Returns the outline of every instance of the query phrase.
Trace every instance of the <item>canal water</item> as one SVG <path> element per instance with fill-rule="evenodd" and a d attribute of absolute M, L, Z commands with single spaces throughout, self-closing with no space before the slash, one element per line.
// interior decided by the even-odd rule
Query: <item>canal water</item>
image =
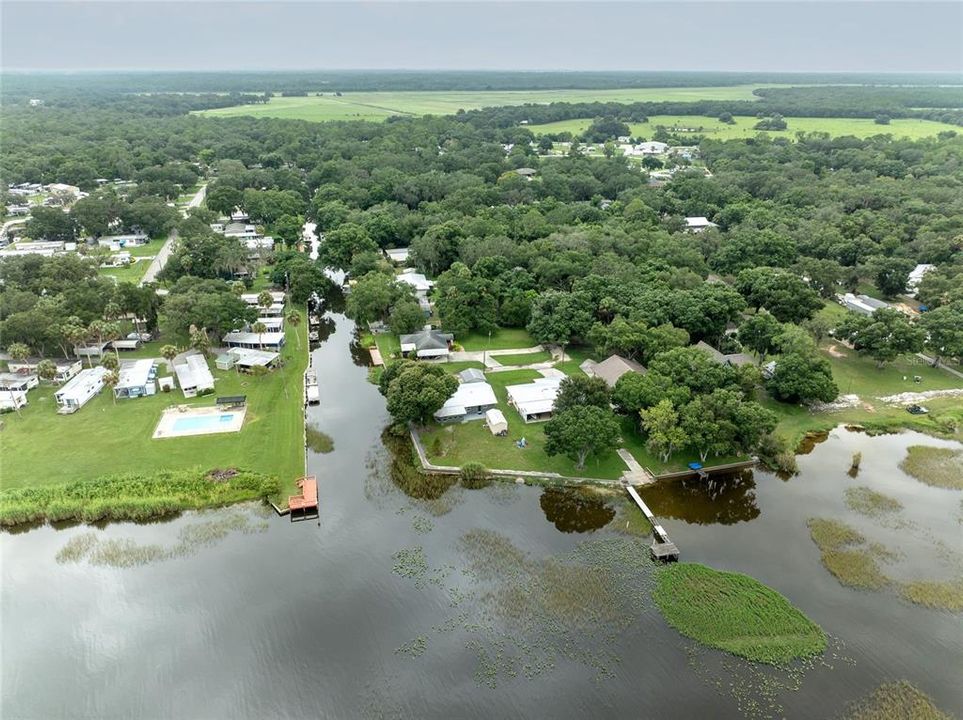
<path fill-rule="evenodd" d="M 334 438 L 333 453 L 309 456 L 309 471 L 319 476 L 321 520 L 290 524 L 253 506 L 186 515 L 160 523 L 35 529 L 2 535 L 2 666 L 2 718 L 340 718 L 833 717 L 884 681 L 906 679 L 931 695 L 944 710 L 963 716 L 960 677 L 963 637 L 959 615 L 912 606 L 889 592 L 863 592 L 843 587 L 824 569 L 805 525 L 810 516 L 841 518 L 902 554 L 892 568 L 902 579 L 960 576 L 960 493 L 927 487 L 896 469 L 909 444 L 948 445 L 913 433 L 875 438 L 839 429 L 799 459 L 800 473 L 787 480 L 762 470 L 706 485 L 682 482 L 650 488 L 643 495 L 688 560 L 748 573 L 783 593 L 833 637 L 824 660 L 787 671 L 769 671 L 697 646 L 668 627 L 647 598 L 652 573 L 633 508 L 619 499 L 502 483 L 475 489 L 420 478 L 393 466 L 380 434 L 387 422 L 383 400 L 368 378 L 351 320 L 329 313 L 326 339 L 313 354 L 324 401 L 309 411 L 309 422 Z M 843 492 L 864 484 L 901 500 L 906 508 L 896 529 L 849 512 Z M 863 466 L 855 479 L 846 474 L 853 451 L 863 452 Z"/>

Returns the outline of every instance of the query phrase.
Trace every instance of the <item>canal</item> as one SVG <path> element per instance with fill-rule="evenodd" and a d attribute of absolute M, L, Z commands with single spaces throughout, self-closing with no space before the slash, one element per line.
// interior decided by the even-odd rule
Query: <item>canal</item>
<path fill-rule="evenodd" d="M 381 437 L 387 419 L 382 398 L 370 383 L 351 320 L 329 313 L 326 338 L 314 352 L 323 403 L 309 409 L 309 422 L 333 438 L 334 452 L 309 456 L 309 470 L 320 478 L 321 520 L 293 524 L 250 506 L 183 516 L 159 523 L 35 529 L 2 535 L 2 718 L 338 718 L 833 717 L 884 681 L 906 679 L 928 694 L 945 710 L 963 716 L 959 678 L 963 644 L 960 616 L 908 604 L 891 592 L 843 588 L 824 568 L 806 527 L 808 517 L 842 518 L 897 552 L 892 572 L 927 578 L 960 577 L 960 494 L 923 485 L 896 469 L 909 444 L 950 444 L 912 434 L 874 438 L 840 429 L 799 458 L 800 474 L 785 480 L 762 470 L 706 485 L 690 482 L 652 487 L 642 494 L 688 560 L 748 573 L 781 592 L 832 636 L 825 660 L 790 671 L 761 670 L 686 640 L 666 625 L 648 598 L 652 572 L 634 509 L 622 500 L 504 483 L 473 489 L 417 477 L 394 465 Z M 864 484 L 899 499 L 905 507 L 898 528 L 852 514 L 844 502 L 844 489 Z M 853 451 L 864 453 L 858 477 L 846 474 Z"/>

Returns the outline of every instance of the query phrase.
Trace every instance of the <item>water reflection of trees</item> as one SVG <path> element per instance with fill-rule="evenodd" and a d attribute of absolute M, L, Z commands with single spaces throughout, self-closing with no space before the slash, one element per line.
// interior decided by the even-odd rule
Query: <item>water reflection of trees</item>
<path fill-rule="evenodd" d="M 756 502 L 754 477 L 751 469 L 734 474 L 721 476 L 711 476 L 707 481 L 696 478 L 658 483 L 640 490 L 646 503 L 656 516 L 677 519 L 696 524 L 733 524 L 754 519 L 761 514 Z"/>
<path fill-rule="evenodd" d="M 615 517 L 615 510 L 600 499 L 589 494 L 583 490 L 568 488 L 546 488 L 540 498 L 540 504 L 547 520 L 555 525 L 558 530 L 565 533 L 580 532 L 588 532 L 602 528 Z"/>
<path fill-rule="evenodd" d="M 401 436 L 395 434 L 389 428 L 382 433 L 382 440 L 388 451 L 390 476 L 393 483 L 409 497 L 424 500 L 434 500 L 439 498 L 458 481 L 458 477 L 453 475 L 430 475 L 421 472 L 413 460 L 414 452 L 410 438 L 406 434 Z"/>

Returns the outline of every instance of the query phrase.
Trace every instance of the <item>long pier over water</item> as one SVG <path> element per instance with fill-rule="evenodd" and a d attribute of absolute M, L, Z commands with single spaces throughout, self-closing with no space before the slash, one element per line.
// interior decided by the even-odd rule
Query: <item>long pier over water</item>
<path fill-rule="evenodd" d="M 633 486 L 626 485 L 627 492 L 643 513 L 652 526 L 653 530 L 653 541 L 649 551 L 655 560 L 665 562 L 678 561 L 680 554 L 679 550 L 659 523 L 657 519 L 641 498 Z"/>

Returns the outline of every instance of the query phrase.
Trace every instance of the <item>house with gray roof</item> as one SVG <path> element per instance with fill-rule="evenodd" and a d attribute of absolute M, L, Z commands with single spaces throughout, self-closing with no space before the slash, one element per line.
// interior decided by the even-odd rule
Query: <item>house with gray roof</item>
<path fill-rule="evenodd" d="M 430 328 L 419 332 L 400 336 L 400 343 L 402 355 L 406 357 L 413 355 L 418 358 L 432 358 L 447 357 L 450 353 L 454 338 L 452 334 Z"/>
<path fill-rule="evenodd" d="M 725 354 L 701 340 L 695 347 L 707 353 L 713 360 L 719 364 L 724 364 L 735 367 L 744 365 L 755 364 L 755 360 L 752 356 L 745 353 L 737 353 Z"/>
<path fill-rule="evenodd" d="M 647 369 L 634 360 L 628 359 L 614 353 L 604 361 L 596 363 L 585 363 L 582 367 L 587 374 L 602 379 L 610 388 L 614 387 L 619 378 L 628 373 L 644 374 Z"/>

